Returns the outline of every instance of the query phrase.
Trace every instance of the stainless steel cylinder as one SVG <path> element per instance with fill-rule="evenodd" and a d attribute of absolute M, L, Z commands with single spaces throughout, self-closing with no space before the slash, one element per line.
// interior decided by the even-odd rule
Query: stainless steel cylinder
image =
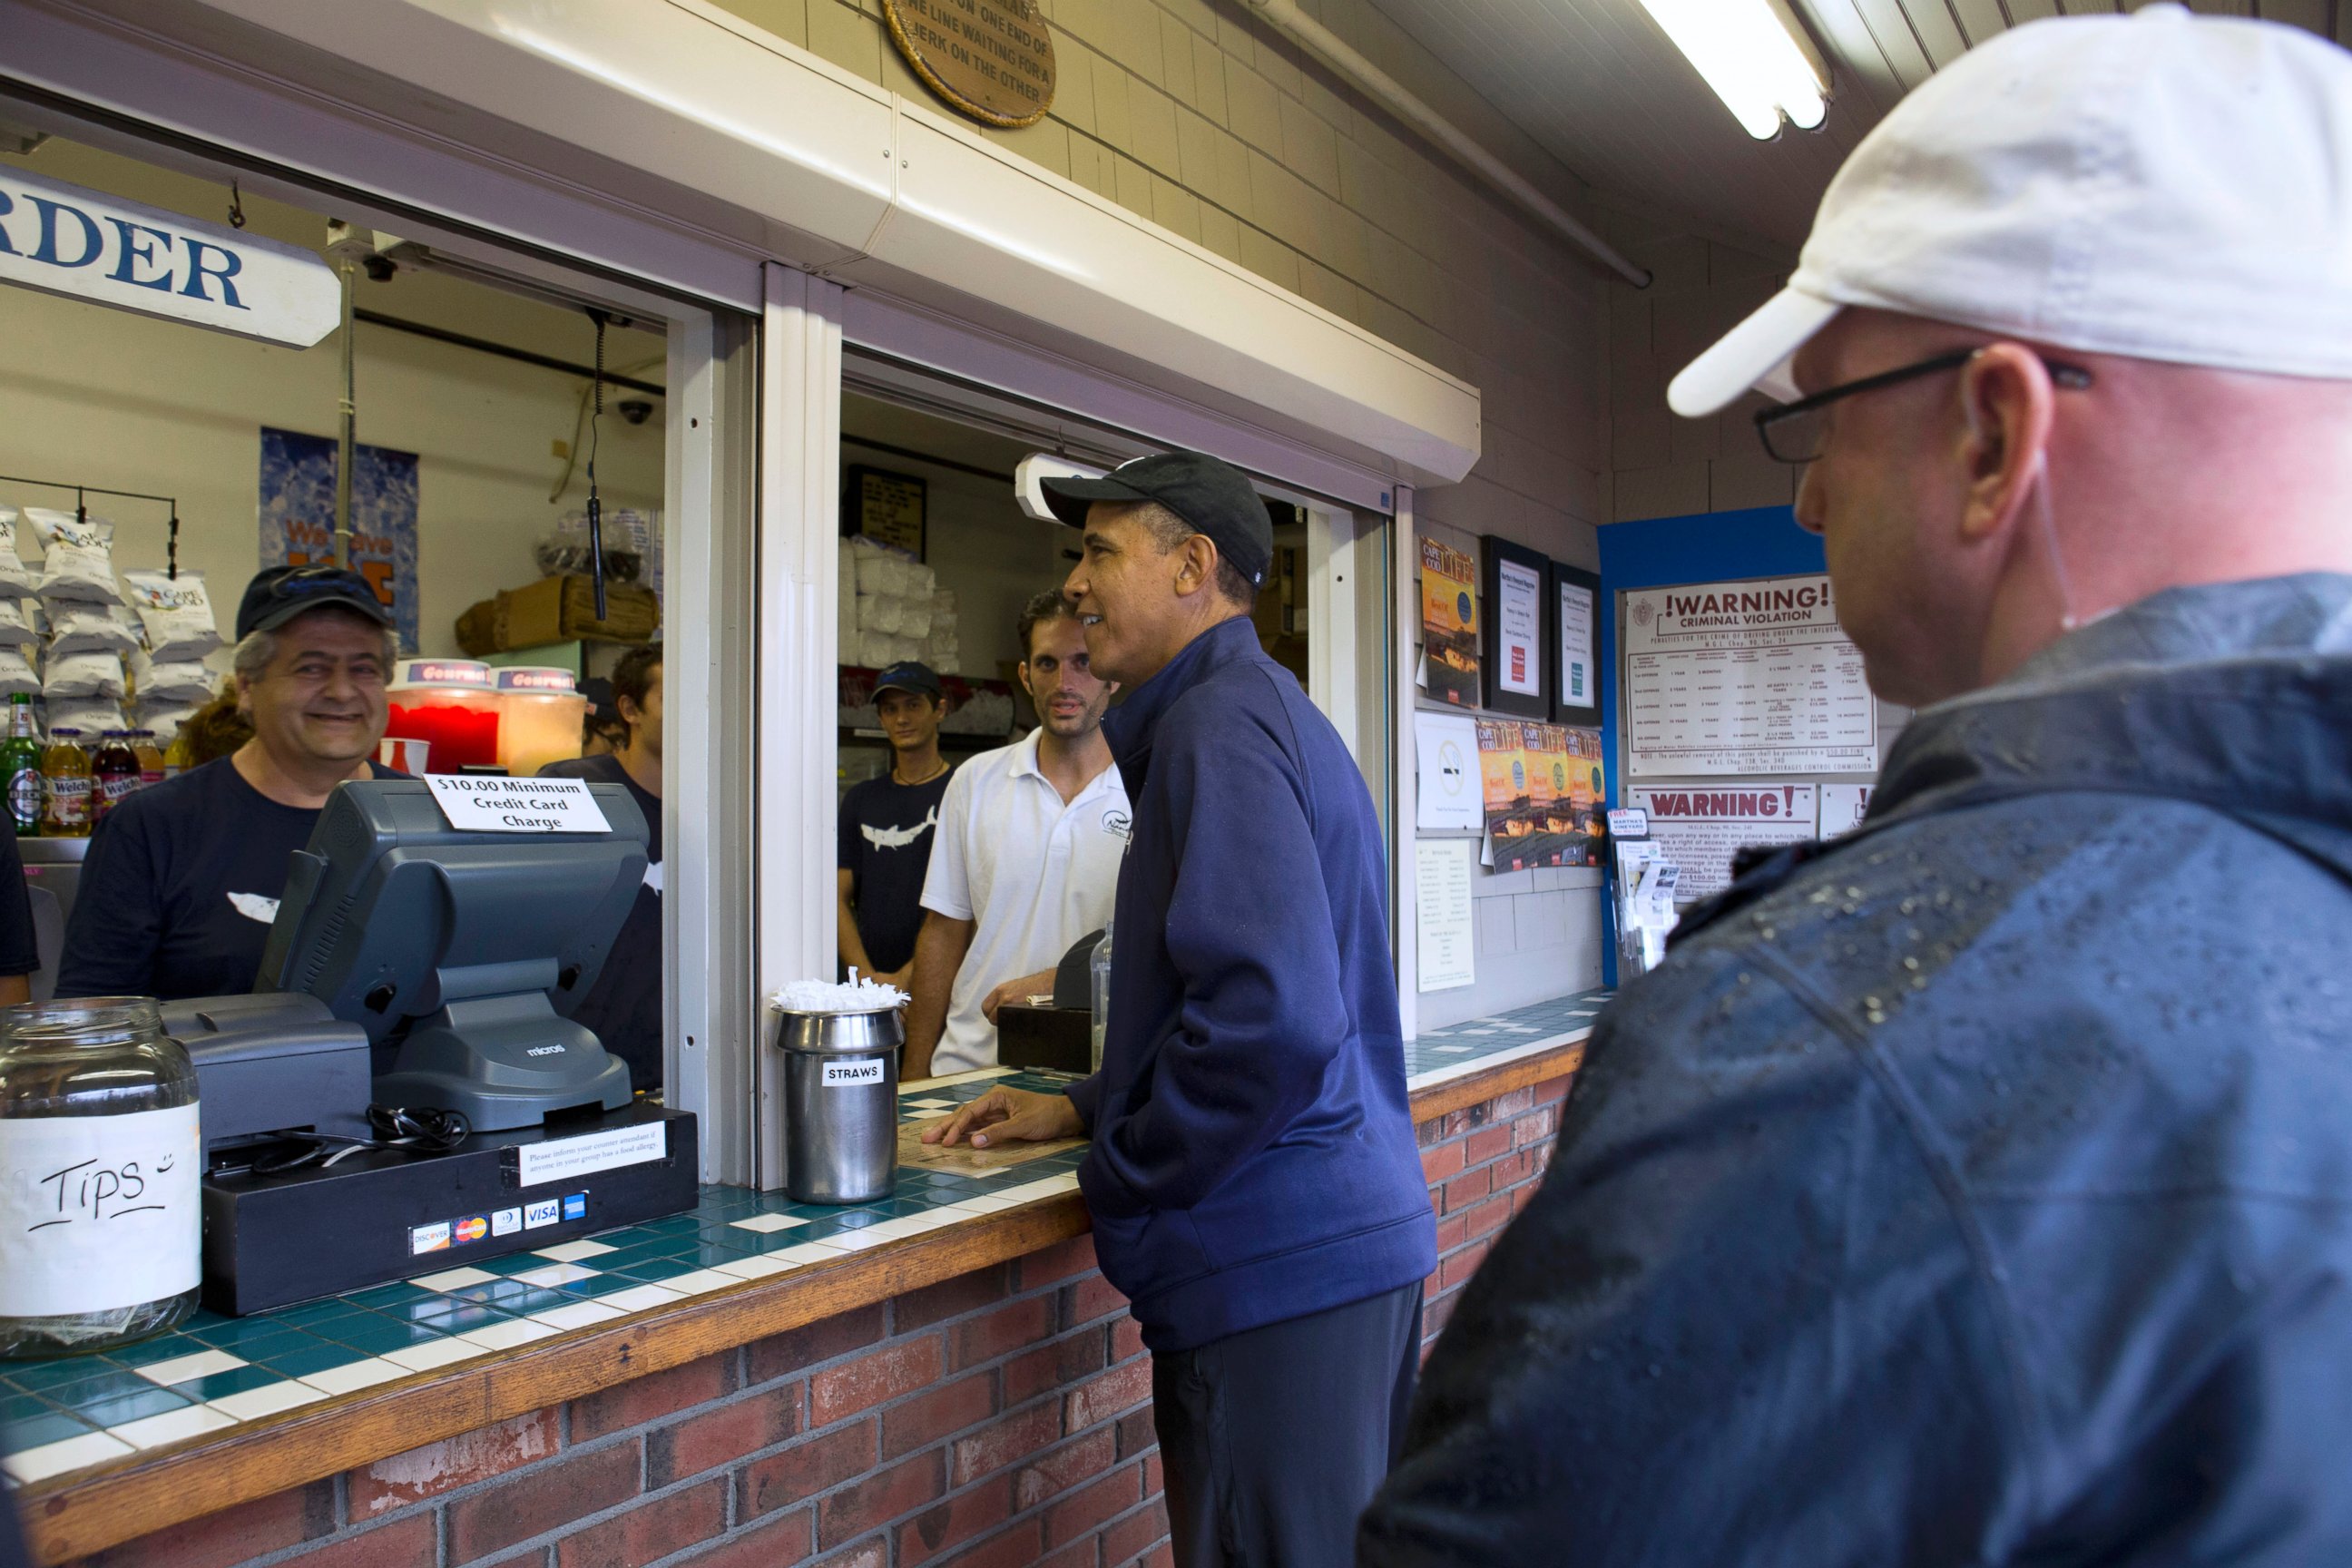
<path fill-rule="evenodd" d="M 830 1014 L 782 1013 L 777 1044 L 783 1057 L 787 1120 L 786 1181 L 788 1194 L 794 1202 L 858 1204 L 888 1196 L 895 1189 L 898 1141 L 898 1055 L 904 1037 L 899 1014 L 891 1012 Z"/>

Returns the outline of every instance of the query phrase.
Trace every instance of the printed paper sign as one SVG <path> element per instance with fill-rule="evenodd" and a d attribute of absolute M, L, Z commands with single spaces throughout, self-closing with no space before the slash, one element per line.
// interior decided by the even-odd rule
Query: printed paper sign
<path fill-rule="evenodd" d="M 1540 647 L 1542 578 L 1540 572 L 1507 559 L 1498 563 L 1496 623 L 1498 668 L 1495 673 L 1499 689 L 1521 695 L 1541 695 Z"/>
<path fill-rule="evenodd" d="M 548 1140 L 519 1146 L 519 1184 L 526 1187 L 589 1173 L 657 1161 L 667 1158 L 667 1123 L 657 1121 L 568 1138 Z"/>
<path fill-rule="evenodd" d="M 1676 897 L 1685 903 L 1710 895 L 1730 885 L 1732 856 L 1744 847 L 1810 841 L 1816 836 L 1816 785 L 1748 784 L 1686 787 L 1636 787 L 1630 792 L 1635 805 L 1648 814 L 1651 838 L 1663 846 L 1665 856 L 1682 868 Z"/>
<path fill-rule="evenodd" d="M 1578 708 L 1598 707 L 1599 700 L 1594 685 L 1594 593 L 1591 588 L 1563 581 L 1559 584 L 1559 681 L 1558 700 L 1563 706 Z"/>
<path fill-rule="evenodd" d="M 610 832 L 610 825 L 583 780 L 431 773 L 425 778 L 450 825 L 458 830 L 516 833 L 599 834 Z"/>
<path fill-rule="evenodd" d="M 878 1086 L 884 1082 L 885 1061 L 879 1058 L 846 1061 L 827 1061 L 822 1066 L 821 1078 L 823 1085 L 829 1088 L 841 1087 Z"/>
<path fill-rule="evenodd" d="M 195 1287 L 200 1279 L 200 1129 L 198 1106 L 105 1116 L 0 1119 L 0 1316 L 45 1317 L 99 1311 L 173 1297 Z"/>
<path fill-rule="evenodd" d="M 1424 994 L 1475 984 L 1475 914 L 1472 888 L 1471 845 L 1467 840 L 1415 840 L 1417 990 Z"/>
<path fill-rule="evenodd" d="M 1416 711 L 1414 718 L 1417 768 L 1416 827 L 1423 832 L 1475 831 L 1482 827 L 1481 788 L 1475 721 L 1467 715 Z"/>
<path fill-rule="evenodd" d="M 1428 678 L 1424 685 L 1433 699 L 1458 707 L 1475 708 L 1479 705 L 1480 657 L 1475 590 L 1476 562 L 1433 539 L 1420 538 L 1423 612 L 1423 649 Z"/>
<path fill-rule="evenodd" d="M 1839 837 L 1860 826 L 1864 819 L 1875 786 L 1856 784 L 1823 784 L 1821 791 L 1819 836 L 1823 841 Z"/>
<path fill-rule="evenodd" d="M 1877 772 L 1879 763 L 1876 705 L 1865 681 L 1860 652 L 1839 628 L 1827 575 L 1640 590 L 1625 594 L 1625 694 L 1629 773 L 1634 776 Z"/>

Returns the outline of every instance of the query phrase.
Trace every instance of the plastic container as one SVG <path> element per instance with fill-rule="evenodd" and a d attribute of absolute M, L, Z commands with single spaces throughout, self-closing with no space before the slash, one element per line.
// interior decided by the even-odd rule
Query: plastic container
<path fill-rule="evenodd" d="M 177 1325 L 196 1309 L 201 1280 L 201 1136 L 195 1073 L 183 1047 L 163 1032 L 158 1003 L 148 997 L 108 997 L 22 1005 L 0 1012 L 0 1170 L 11 1175 L 0 1187 L 0 1357 L 30 1357 L 104 1352 Z"/>
<path fill-rule="evenodd" d="M 573 672 L 560 667 L 517 667 L 501 668 L 495 672 L 500 711 L 498 761 L 515 777 L 530 777 L 548 763 L 579 757 L 582 750 L 583 722 L 588 708 L 588 698 L 577 691 Z"/>
<path fill-rule="evenodd" d="M 1104 1062 L 1115 922 L 1107 922 L 1100 942 L 1096 945 L 1089 961 L 1091 988 L 1090 994 L 1092 1069 L 1099 1073 Z"/>
<path fill-rule="evenodd" d="M 399 662 L 395 682 L 388 690 L 389 713 L 385 732 L 388 736 L 425 742 L 428 748 L 427 767 L 434 773 L 458 773 L 472 766 L 494 768 L 499 765 L 500 701 L 490 666 L 477 661 L 416 658 Z"/>
<path fill-rule="evenodd" d="M 866 1013 L 782 1013 L 778 1047 L 783 1055 L 787 1115 L 786 1184 L 789 1196 L 798 1203 L 861 1204 L 887 1197 L 895 1190 L 898 1145 L 898 1054 L 905 1035 L 896 1008 Z"/>

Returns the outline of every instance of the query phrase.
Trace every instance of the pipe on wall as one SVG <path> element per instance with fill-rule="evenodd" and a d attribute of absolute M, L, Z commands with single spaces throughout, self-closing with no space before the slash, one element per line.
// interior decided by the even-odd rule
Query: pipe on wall
<path fill-rule="evenodd" d="M 1269 25 L 1293 38 L 1309 54 L 1423 135 L 1470 172 L 1636 287 L 1647 287 L 1652 277 L 1448 120 L 1321 24 L 1301 11 L 1296 0 L 1246 0 L 1252 11 Z"/>

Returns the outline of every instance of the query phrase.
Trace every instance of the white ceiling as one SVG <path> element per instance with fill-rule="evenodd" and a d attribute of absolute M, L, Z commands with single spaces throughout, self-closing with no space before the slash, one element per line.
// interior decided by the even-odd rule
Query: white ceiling
<path fill-rule="evenodd" d="M 1579 175 L 1600 190 L 1793 248 L 1802 241 L 1822 193 L 1848 150 L 1902 94 L 1972 46 L 2013 25 L 2058 14 L 2111 13 L 2138 7 L 2111 0 L 1792 0 L 1831 57 L 1835 100 L 1819 132 L 1788 132 L 1769 144 L 1748 138 L 1636 0 L 1373 0 L 1379 8 Z M 2194 11 L 2283 20 L 2352 45 L 2352 0 L 2196 0 Z"/>

